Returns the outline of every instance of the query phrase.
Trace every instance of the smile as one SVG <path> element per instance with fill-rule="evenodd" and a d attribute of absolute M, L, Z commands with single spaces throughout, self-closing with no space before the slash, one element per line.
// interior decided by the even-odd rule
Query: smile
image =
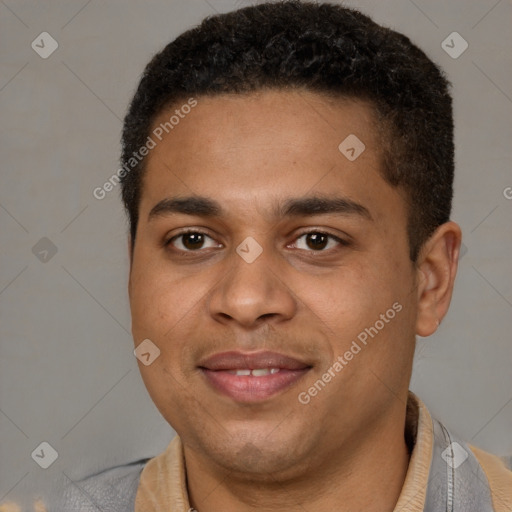
<path fill-rule="evenodd" d="M 292 387 L 311 369 L 311 365 L 290 356 L 268 351 L 252 353 L 245 353 L 232 351 L 213 355 L 200 363 L 199 368 L 204 376 L 208 386 L 223 395 L 229 397 L 236 402 L 247 403 L 262 402 Z"/>

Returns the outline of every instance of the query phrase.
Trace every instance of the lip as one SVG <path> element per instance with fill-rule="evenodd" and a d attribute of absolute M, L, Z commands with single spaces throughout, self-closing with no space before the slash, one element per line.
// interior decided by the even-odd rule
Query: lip
<path fill-rule="evenodd" d="M 291 387 L 311 369 L 311 365 L 287 355 L 266 351 L 247 353 L 236 351 L 231 351 L 215 354 L 202 361 L 198 366 L 208 382 L 214 389 L 238 402 L 248 403 L 261 402 Z M 279 372 L 262 376 L 244 375 L 235 375 L 229 371 L 244 369 L 270 369 L 278 368 Z"/>

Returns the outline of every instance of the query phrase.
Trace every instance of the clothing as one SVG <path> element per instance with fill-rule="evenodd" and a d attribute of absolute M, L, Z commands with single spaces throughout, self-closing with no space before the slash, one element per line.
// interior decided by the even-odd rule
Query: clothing
<path fill-rule="evenodd" d="M 511 458 L 492 455 L 467 444 L 452 434 L 438 421 L 432 418 L 422 401 L 410 391 L 407 407 L 406 438 L 412 451 L 405 481 L 394 512 L 512 512 L 512 475 Z M 187 493 L 185 464 L 181 440 L 177 435 L 169 444 L 164 452 L 153 458 L 140 460 L 128 465 L 116 467 L 67 486 L 64 496 L 52 506 L 48 506 L 47 512 L 115 512 L 189 512 L 191 508 Z"/>

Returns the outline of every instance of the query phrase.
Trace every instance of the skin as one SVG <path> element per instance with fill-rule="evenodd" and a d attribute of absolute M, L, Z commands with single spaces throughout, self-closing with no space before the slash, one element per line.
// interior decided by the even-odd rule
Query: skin
<path fill-rule="evenodd" d="M 135 346 L 148 337 L 160 348 L 161 354 L 150 366 L 139 365 L 143 380 L 157 408 L 183 441 L 191 506 L 202 512 L 229 512 L 289 510 L 393 511 L 403 485 L 409 461 L 404 435 L 406 405 L 416 335 L 432 335 L 449 308 L 462 233 L 453 221 L 441 225 L 424 246 L 416 264 L 410 261 L 407 234 L 407 201 L 402 191 L 389 185 L 381 176 L 379 144 L 371 106 L 361 101 L 333 99 L 308 91 L 266 91 L 241 96 L 229 95 L 197 98 L 199 103 L 148 155 L 138 224 L 130 271 L 129 290 Z M 237 349 L 247 351 L 270 349 L 307 361 L 313 367 L 296 385 L 259 404 L 240 404 L 210 388 L 197 366 L 200 360 L 215 353 Z M 299 402 L 297 393 L 308 390 L 361 333 L 397 302 L 403 308 L 307 405 Z M 286 200 L 312 196 L 348 198 L 368 209 L 369 217 L 354 212 L 275 217 L 275 205 Z M 224 211 L 217 217 L 169 212 L 149 218 L 150 209 L 165 198 L 201 196 L 216 200 Z M 337 148 L 350 133 L 364 142 L 366 150 L 352 163 Z M 253 263 L 246 263 L 235 250 L 250 235 L 264 250 Z M 345 246 L 328 237 L 328 244 L 319 250 L 303 232 L 325 232 L 350 243 Z M 207 234 L 202 246 L 178 236 L 184 227 Z M 169 118 L 171 108 L 155 120 L 155 126 Z"/>

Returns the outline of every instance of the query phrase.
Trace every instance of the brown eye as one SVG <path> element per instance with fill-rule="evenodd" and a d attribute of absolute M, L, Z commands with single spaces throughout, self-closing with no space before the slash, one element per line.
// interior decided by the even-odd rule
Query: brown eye
<path fill-rule="evenodd" d="M 326 252 L 337 245 L 345 246 L 350 244 L 345 241 L 335 236 L 328 233 L 316 231 L 312 231 L 301 234 L 296 240 L 295 245 L 296 248 L 308 251 L 319 252 Z"/>
<path fill-rule="evenodd" d="M 192 250 L 201 248 L 204 243 L 204 238 L 203 234 L 197 233 L 187 233 L 182 236 L 183 244 L 187 249 Z"/>
<path fill-rule="evenodd" d="M 320 250 L 325 248 L 328 242 L 328 236 L 322 233 L 308 233 L 306 236 L 306 243 L 308 247 L 314 250 Z"/>
<path fill-rule="evenodd" d="M 188 232 L 182 233 L 170 239 L 166 245 L 173 245 L 175 248 L 184 252 L 188 252 L 197 251 L 204 248 L 218 247 L 214 240 L 209 236 L 201 232 L 192 231 Z"/>

